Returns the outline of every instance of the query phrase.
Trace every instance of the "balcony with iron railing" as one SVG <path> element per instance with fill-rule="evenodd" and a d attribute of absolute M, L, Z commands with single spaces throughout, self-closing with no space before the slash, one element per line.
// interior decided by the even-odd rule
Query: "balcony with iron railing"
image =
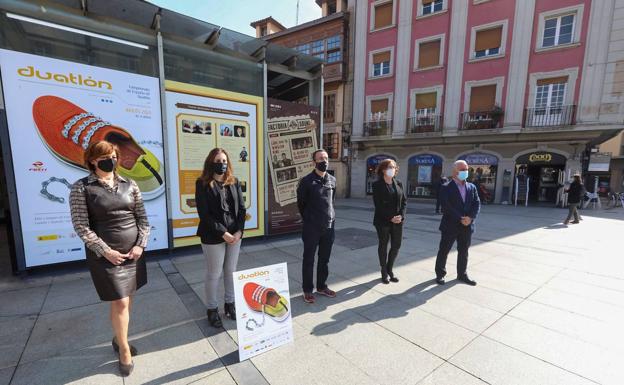
<path fill-rule="evenodd" d="M 467 112 L 461 113 L 461 129 L 466 131 L 475 130 L 484 130 L 497 129 L 502 127 L 504 119 L 504 111 L 501 109 L 492 109 L 494 110 L 487 111 Z"/>
<path fill-rule="evenodd" d="M 564 106 L 548 107 L 538 107 L 526 108 L 524 112 L 525 120 L 524 118 L 526 128 L 546 127 L 559 127 L 573 125 L 576 123 L 576 105 L 562 105 Z"/>
<path fill-rule="evenodd" d="M 392 134 L 392 120 L 379 120 L 375 121 L 369 121 L 364 123 L 364 136 L 370 137 L 387 136 Z"/>
<path fill-rule="evenodd" d="M 437 132 L 440 132 L 442 127 L 442 116 L 438 114 L 428 114 L 426 115 L 420 115 L 413 117 L 408 118 L 406 123 L 406 135 L 412 135 L 425 134 Z"/>

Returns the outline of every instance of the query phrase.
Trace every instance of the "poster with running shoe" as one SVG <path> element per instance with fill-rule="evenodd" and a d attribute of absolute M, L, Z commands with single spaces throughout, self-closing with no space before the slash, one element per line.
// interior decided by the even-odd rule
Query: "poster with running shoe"
<path fill-rule="evenodd" d="M 167 217 L 164 177 L 163 145 L 159 88 L 159 82 L 156 78 L 6 50 L 0 50 L 0 64 L 6 108 L 24 248 L 27 267 L 77 260 L 85 258 L 84 244 L 74 233 L 70 215 L 68 198 L 71 184 L 89 174 L 83 163 L 83 155 L 89 144 L 95 141 L 107 140 L 119 146 L 121 155 L 118 165 L 118 174 L 136 181 L 141 190 L 152 229 L 147 250 L 168 248 Z"/>
<path fill-rule="evenodd" d="M 264 235 L 264 179 L 262 113 L 263 100 L 259 97 L 171 81 L 166 81 L 166 98 L 167 134 L 169 159 L 175 160 L 168 164 L 170 178 L 178 183 L 171 183 L 170 199 L 173 228 L 174 246 L 185 246 L 200 243 L 196 233 L 199 222 L 195 200 L 195 182 L 202 172 L 205 160 L 209 152 L 216 147 L 224 148 L 228 153 L 235 177 L 240 181 L 247 211 L 245 227 L 245 237 Z"/>
<path fill-rule="evenodd" d="M 289 289 L 287 263 L 282 263 L 240 271 L 233 273 L 237 328 L 240 362 L 293 341 L 292 319 Z"/>

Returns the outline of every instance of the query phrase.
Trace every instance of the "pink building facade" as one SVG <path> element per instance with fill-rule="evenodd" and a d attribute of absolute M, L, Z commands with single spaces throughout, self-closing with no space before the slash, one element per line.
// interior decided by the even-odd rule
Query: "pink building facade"
<path fill-rule="evenodd" d="M 369 193 L 376 164 L 383 158 L 393 157 L 400 165 L 399 178 L 403 180 L 410 197 L 433 198 L 441 176 L 450 175 L 454 160 L 465 159 L 471 166 L 470 179 L 479 185 L 482 199 L 489 203 L 510 203 L 520 194 L 531 202 L 556 202 L 559 192 L 558 184 L 577 171 L 589 175 L 588 160 L 591 149 L 623 130 L 624 110 L 615 88 L 620 71 L 609 62 L 617 48 L 619 0 L 359 0 L 354 3 L 355 25 L 352 183 L 351 196 L 364 196 Z M 515 191 L 517 179 L 528 188 L 528 193 Z"/>

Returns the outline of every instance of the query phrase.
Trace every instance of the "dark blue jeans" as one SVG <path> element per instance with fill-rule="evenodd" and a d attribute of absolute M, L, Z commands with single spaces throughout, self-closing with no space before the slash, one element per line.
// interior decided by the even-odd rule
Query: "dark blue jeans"
<path fill-rule="evenodd" d="M 302 287 L 304 292 L 311 293 L 314 288 L 314 281 L 313 279 L 315 255 L 318 249 L 317 274 L 316 286 L 317 290 L 323 290 L 327 287 L 326 282 L 329 274 L 328 269 L 328 265 L 335 236 L 334 227 L 328 228 L 311 225 L 306 225 L 304 222 L 302 237 L 304 246 L 302 272 Z"/>

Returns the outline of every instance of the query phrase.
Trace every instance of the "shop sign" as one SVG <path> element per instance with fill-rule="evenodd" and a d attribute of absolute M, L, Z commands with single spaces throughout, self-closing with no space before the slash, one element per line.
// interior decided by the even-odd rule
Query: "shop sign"
<path fill-rule="evenodd" d="M 497 165 L 499 159 L 495 156 L 490 154 L 480 153 L 474 153 L 468 154 L 463 156 L 458 159 L 464 160 L 470 165 Z"/>
<path fill-rule="evenodd" d="M 411 157 L 408 161 L 409 165 L 419 165 L 417 166 L 427 165 L 431 166 L 432 165 L 441 165 L 443 162 L 442 158 L 436 155 L 430 154 L 423 154 Z"/>
<path fill-rule="evenodd" d="M 372 156 L 367 159 L 367 165 L 370 167 L 375 167 L 379 165 L 382 161 L 387 159 L 391 159 L 396 161 L 396 159 L 394 156 L 383 154 L 378 155 Z"/>
<path fill-rule="evenodd" d="M 532 163 L 540 162 L 549 163 L 552 161 L 552 155 L 549 153 L 534 153 L 529 156 L 529 162 Z"/>
<path fill-rule="evenodd" d="M 611 155 L 610 153 L 595 153 L 590 156 L 590 160 L 588 168 L 588 172 L 608 172 L 609 170 Z"/>

